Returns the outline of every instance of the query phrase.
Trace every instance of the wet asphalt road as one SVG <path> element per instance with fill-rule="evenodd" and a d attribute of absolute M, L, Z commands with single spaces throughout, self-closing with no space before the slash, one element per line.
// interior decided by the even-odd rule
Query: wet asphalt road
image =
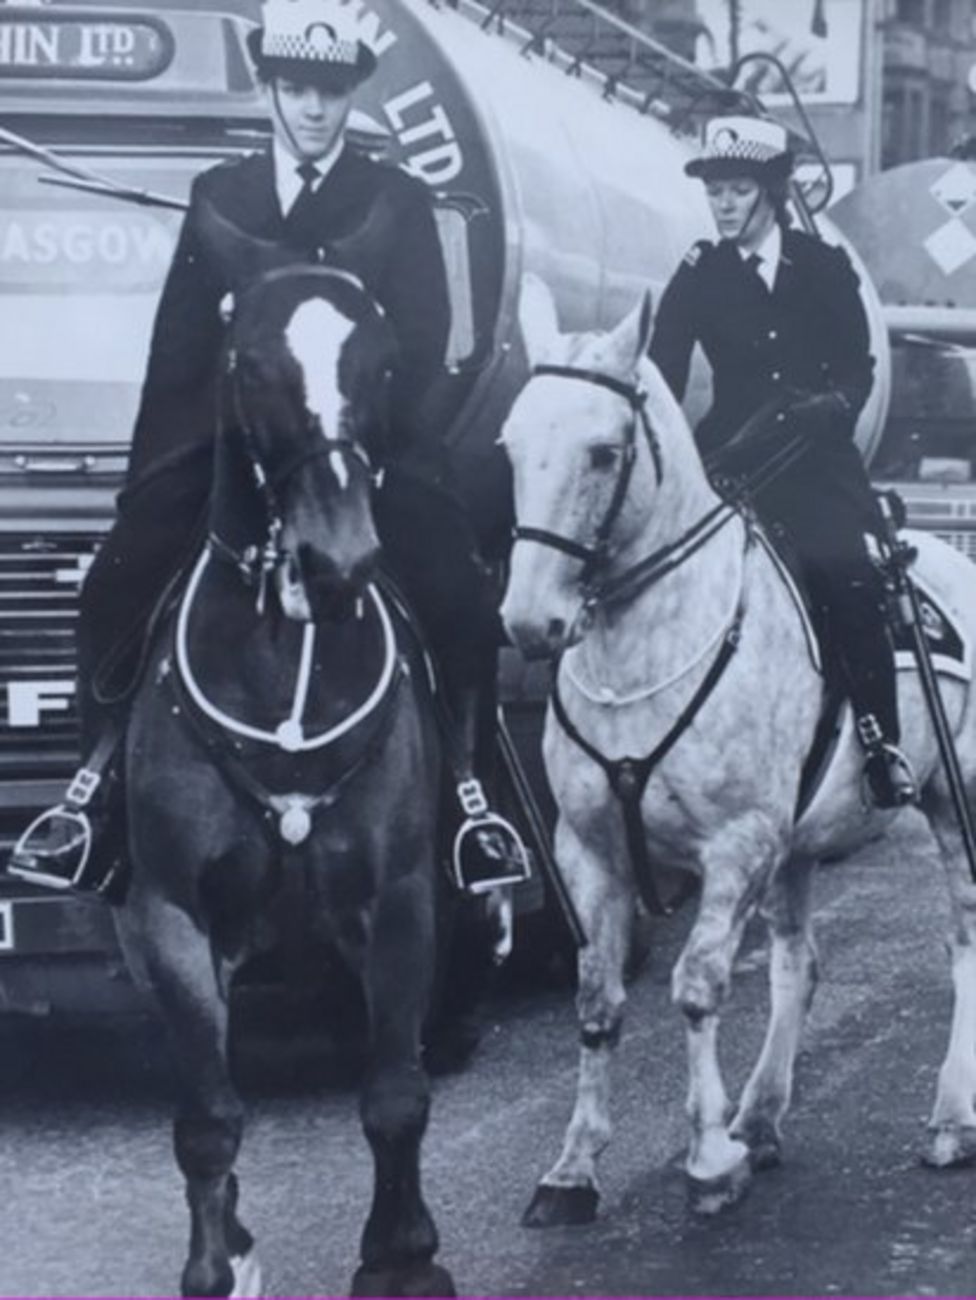
<path fill-rule="evenodd" d="M 947 913 L 934 850 L 917 819 L 908 819 L 898 836 L 821 875 L 817 906 L 823 977 L 802 1050 L 782 1169 L 759 1177 L 745 1202 L 718 1220 L 696 1221 L 686 1206 L 682 1175 L 684 1060 L 683 1026 L 668 1004 L 668 975 L 691 915 L 657 924 L 652 960 L 634 983 L 616 1075 L 616 1133 L 603 1162 L 603 1195 L 598 1222 L 584 1229 L 529 1232 L 518 1221 L 537 1178 L 555 1158 L 572 1099 L 576 1051 L 571 995 L 564 988 L 508 988 L 493 1002 L 486 1038 L 468 1071 L 438 1081 L 425 1152 L 425 1188 L 443 1238 L 441 1256 L 462 1294 L 827 1295 L 976 1295 L 976 1169 L 936 1174 L 917 1163 L 949 1023 L 949 983 L 943 940 Z M 165 1058 L 155 1028 L 132 1023 L 92 1031 L 8 1024 L 0 1028 L 0 1294 L 28 1296 L 172 1294 L 182 1265 L 187 1227 L 182 1191 L 170 1149 Z M 369 1162 L 359 1130 L 354 1090 L 334 1079 L 308 1084 L 286 1063 L 280 1071 L 250 1070 L 249 1125 L 240 1162 L 243 1217 L 258 1239 L 267 1295 L 339 1295 L 348 1288 L 369 1193 Z M 723 1034 L 722 1058 L 731 1092 L 740 1086 L 761 1039 L 766 976 L 761 932 L 748 934 Z"/>

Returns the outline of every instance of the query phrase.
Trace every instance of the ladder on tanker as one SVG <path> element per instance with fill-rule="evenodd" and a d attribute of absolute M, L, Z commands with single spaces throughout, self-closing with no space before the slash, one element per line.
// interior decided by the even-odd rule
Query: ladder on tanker
<path fill-rule="evenodd" d="M 704 119 L 724 112 L 769 116 L 757 94 L 736 85 L 746 66 L 763 63 L 778 73 L 784 90 L 790 97 L 803 132 L 791 132 L 795 152 L 819 164 L 822 182 L 815 200 L 796 183 L 792 188 L 797 211 L 804 228 L 815 229 L 813 217 L 829 203 L 832 187 L 830 168 L 787 68 L 770 52 L 753 52 L 739 59 L 724 78 L 699 68 L 593 0 L 447 0 L 455 8 L 486 30 L 518 43 L 524 55 L 540 57 L 561 68 L 568 75 L 591 81 L 604 99 L 620 101 L 665 123 L 679 135 L 698 133 Z"/>
<path fill-rule="evenodd" d="M 751 99 L 746 93 L 730 89 L 720 78 L 699 68 L 592 0 L 447 0 L 486 31 L 495 32 L 519 44 L 524 55 L 541 57 L 564 70 L 567 75 L 591 81 L 605 99 L 622 101 L 640 112 L 656 117 L 681 135 L 697 132 L 703 119 L 721 112 L 750 111 Z"/>

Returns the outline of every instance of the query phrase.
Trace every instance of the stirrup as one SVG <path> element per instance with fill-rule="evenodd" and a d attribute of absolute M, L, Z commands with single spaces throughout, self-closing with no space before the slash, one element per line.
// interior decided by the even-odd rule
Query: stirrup
<path fill-rule="evenodd" d="M 7 873 L 24 881 L 56 889 L 78 888 L 83 886 L 93 844 L 93 833 L 90 819 L 83 807 L 59 804 L 40 813 L 17 840 L 6 866 Z"/>
<path fill-rule="evenodd" d="M 862 769 L 861 796 L 865 808 L 897 809 L 916 802 L 918 798 L 918 784 L 911 763 L 902 751 L 890 743 L 884 742 L 873 745 L 869 750 Z"/>
<path fill-rule="evenodd" d="M 451 863 L 454 882 L 459 890 L 476 895 L 489 892 L 496 888 L 524 883 L 531 878 L 529 853 L 520 835 L 506 818 L 490 810 L 480 781 L 473 778 L 457 784 L 457 794 L 466 817 L 454 837 Z"/>

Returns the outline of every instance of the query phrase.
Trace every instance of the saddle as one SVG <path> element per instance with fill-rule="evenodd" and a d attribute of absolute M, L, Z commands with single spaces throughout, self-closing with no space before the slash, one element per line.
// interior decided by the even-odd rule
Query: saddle
<path fill-rule="evenodd" d="M 832 761 L 845 727 L 845 706 L 849 701 L 841 670 L 836 631 L 832 626 L 829 611 L 814 600 L 804 575 L 802 557 L 781 529 L 757 527 L 757 539 L 766 551 L 792 599 L 803 628 L 811 663 L 823 678 L 822 705 L 811 746 L 802 771 L 794 819 L 798 819 L 809 808 Z M 917 572 L 910 578 L 919 596 L 922 620 L 934 667 L 940 672 L 968 682 L 971 674 L 971 648 L 963 629 L 939 595 Z M 888 601 L 885 605 L 886 626 L 892 642 L 895 671 L 917 671 L 910 631 Z M 872 555 L 877 564 L 881 557 Z"/>

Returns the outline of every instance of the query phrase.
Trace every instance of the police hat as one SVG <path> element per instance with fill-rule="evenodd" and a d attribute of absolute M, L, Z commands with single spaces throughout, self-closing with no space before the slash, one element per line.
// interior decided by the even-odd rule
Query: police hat
<path fill-rule="evenodd" d="M 339 0 L 264 0 L 262 8 L 263 25 L 248 32 L 247 44 L 258 75 L 264 81 L 278 76 L 315 83 L 338 94 L 348 93 L 372 74 L 376 67 L 376 55 L 358 35 L 356 19 L 351 6 Z"/>
<path fill-rule="evenodd" d="M 786 130 L 780 125 L 763 119 L 740 116 L 726 116 L 713 119 L 706 124 L 702 149 L 698 157 L 688 162 L 685 167 L 686 174 L 706 180 L 748 176 L 762 183 L 767 183 L 786 180 L 792 171 L 793 157 L 789 148 Z"/>

